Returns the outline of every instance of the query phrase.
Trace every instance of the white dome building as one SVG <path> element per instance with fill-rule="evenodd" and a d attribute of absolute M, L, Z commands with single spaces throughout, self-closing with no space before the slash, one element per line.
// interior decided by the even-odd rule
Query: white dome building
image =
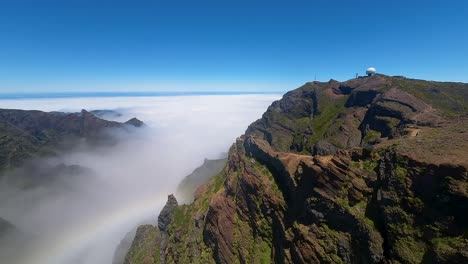
<path fill-rule="evenodd" d="M 376 74 L 376 69 L 372 67 L 371 67 L 367 69 L 366 72 L 367 76 L 371 76 L 375 74 Z"/>

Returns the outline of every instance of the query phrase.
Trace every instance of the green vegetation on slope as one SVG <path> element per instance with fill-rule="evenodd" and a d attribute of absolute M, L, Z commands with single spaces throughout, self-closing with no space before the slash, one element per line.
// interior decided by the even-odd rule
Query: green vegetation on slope
<path fill-rule="evenodd" d="M 319 114 L 314 116 L 312 120 L 311 119 L 311 124 L 314 134 L 309 137 L 307 145 L 308 149 L 309 149 L 320 140 L 324 139 L 325 133 L 329 131 L 331 126 L 333 122 L 340 112 L 344 111 L 344 105 L 346 101 L 347 97 L 343 96 L 342 98 L 332 100 L 325 95 L 321 95 L 323 96 L 319 96 Z"/>
<path fill-rule="evenodd" d="M 434 82 L 402 78 L 391 78 L 392 83 L 391 87 L 397 87 L 409 93 L 431 105 L 442 110 L 445 115 L 449 117 L 456 117 L 468 114 L 468 90 L 467 85 L 462 83 L 442 82 Z"/>

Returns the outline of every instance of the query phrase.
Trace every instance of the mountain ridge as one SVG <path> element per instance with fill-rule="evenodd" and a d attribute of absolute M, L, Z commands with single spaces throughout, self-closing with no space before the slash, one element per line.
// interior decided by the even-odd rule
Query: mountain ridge
<path fill-rule="evenodd" d="M 192 204 L 176 206 L 173 210 L 173 221 L 164 229 L 166 242 L 162 248 L 160 241 L 161 231 L 157 227 L 145 226 L 146 240 L 135 241 L 124 263 L 465 263 L 468 259 L 468 220 L 465 213 L 468 208 L 468 121 L 467 114 L 468 84 L 432 82 L 380 75 L 346 81 L 312 82 L 285 94 L 281 100 L 273 102 L 262 117 L 250 125 L 246 132 L 231 146 L 226 167 L 202 188 Z"/>
<path fill-rule="evenodd" d="M 80 113 L 47 112 L 32 110 L 0 109 L 0 144 L 3 148 L 0 152 L 0 172 L 22 166 L 24 162 L 33 158 L 54 155 L 56 151 L 62 148 L 70 148 L 82 139 L 96 143 L 102 142 L 110 139 L 108 135 L 104 135 L 107 130 L 112 129 L 121 129 L 125 130 L 133 126 L 138 127 L 144 124 L 135 118 L 123 123 L 105 120 L 98 117 L 83 109 Z"/>

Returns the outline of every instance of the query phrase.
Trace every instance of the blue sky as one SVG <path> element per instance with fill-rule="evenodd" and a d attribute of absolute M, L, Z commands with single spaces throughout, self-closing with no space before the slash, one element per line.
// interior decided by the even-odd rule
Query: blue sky
<path fill-rule="evenodd" d="M 0 9 L 0 93 L 19 92 L 154 91 L 287 91 L 311 80 L 350 79 L 370 66 L 385 74 L 435 80 L 468 81 L 468 1 L 398 1 L 325 1 L 114 1 L 80 0 L 56 1 L 44 0 L 38 1 L 4 0 Z"/>

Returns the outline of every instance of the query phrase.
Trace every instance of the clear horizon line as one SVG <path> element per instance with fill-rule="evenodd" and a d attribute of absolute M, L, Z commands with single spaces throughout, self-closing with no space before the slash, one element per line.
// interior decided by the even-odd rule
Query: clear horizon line
<path fill-rule="evenodd" d="M 133 97 L 156 96 L 176 96 L 199 95 L 237 95 L 260 94 L 282 94 L 285 92 L 275 91 L 171 91 L 165 91 L 155 92 L 149 91 L 127 92 L 117 92 L 107 91 L 105 92 L 27 92 L 5 93 L 0 93 L 0 100 L 11 99 L 29 99 L 52 98 L 79 98 L 102 97 Z"/>

